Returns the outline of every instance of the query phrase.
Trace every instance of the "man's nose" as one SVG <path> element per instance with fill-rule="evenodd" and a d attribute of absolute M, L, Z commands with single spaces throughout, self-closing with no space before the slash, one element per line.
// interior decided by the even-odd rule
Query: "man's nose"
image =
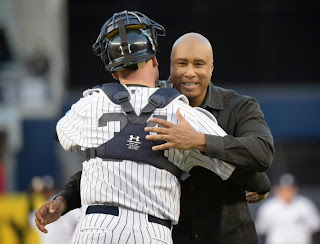
<path fill-rule="evenodd" d="M 192 65 L 188 65 L 186 69 L 185 76 L 189 78 L 196 76 L 195 75 L 195 70 L 193 66 Z"/>

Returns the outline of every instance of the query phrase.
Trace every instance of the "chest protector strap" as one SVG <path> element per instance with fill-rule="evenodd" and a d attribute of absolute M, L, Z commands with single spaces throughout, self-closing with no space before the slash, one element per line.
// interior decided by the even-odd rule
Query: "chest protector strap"
<path fill-rule="evenodd" d="M 166 170 L 176 176 L 180 180 L 184 180 L 190 176 L 189 174 L 178 167 L 167 159 L 164 155 L 164 151 L 153 151 L 151 147 L 157 145 L 155 141 L 151 141 L 144 138 L 150 133 L 143 131 L 147 124 L 147 121 L 155 109 L 164 107 L 177 97 L 180 93 L 172 88 L 160 88 L 150 96 L 148 104 L 141 110 L 141 114 L 137 116 L 130 102 L 130 95 L 125 87 L 118 83 L 107 83 L 101 86 L 101 88 L 113 103 L 121 105 L 128 118 L 129 122 L 117 135 L 107 142 L 96 148 L 89 148 L 82 152 L 82 157 L 85 162 L 91 158 L 98 157 L 106 160 L 107 159 L 130 160 L 148 164 L 158 168 Z"/>

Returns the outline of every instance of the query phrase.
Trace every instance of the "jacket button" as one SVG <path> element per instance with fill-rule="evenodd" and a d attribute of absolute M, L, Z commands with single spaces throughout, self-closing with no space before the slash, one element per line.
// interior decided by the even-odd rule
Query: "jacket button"
<path fill-rule="evenodd" d="M 194 236 L 196 239 L 198 236 L 197 232 Z"/>

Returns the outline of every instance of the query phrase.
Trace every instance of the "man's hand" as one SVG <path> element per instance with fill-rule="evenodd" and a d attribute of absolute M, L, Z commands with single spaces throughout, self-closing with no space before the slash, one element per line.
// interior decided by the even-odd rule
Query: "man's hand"
<path fill-rule="evenodd" d="M 38 229 L 44 233 L 48 233 L 47 229 L 45 229 L 45 226 L 59 219 L 62 214 L 66 209 L 67 205 L 65 200 L 63 197 L 59 196 L 55 200 L 44 203 L 35 213 L 35 222 Z"/>
<path fill-rule="evenodd" d="M 152 135 L 147 135 L 145 139 L 152 140 L 158 140 L 167 141 L 166 143 L 159 145 L 155 146 L 152 148 L 154 151 L 163 150 L 171 148 L 182 149 L 182 150 L 197 149 L 203 152 L 207 151 L 206 150 L 206 139 L 205 135 L 200 133 L 193 129 L 191 125 L 184 118 L 181 114 L 178 108 L 176 115 L 178 120 L 178 124 L 174 124 L 165 120 L 153 117 L 149 120 L 164 127 L 146 127 L 144 131 L 150 132 L 154 132 L 158 134 Z"/>
<path fill-rule="evenodd" d="M 257 203 L 265 199 L 268 195 L 268 193 L 267 193 L 263 195 L 261 195 L 255 192 L 251 192 L 247 194 L 246 195 L 246 199 L 248 203 Z"/>

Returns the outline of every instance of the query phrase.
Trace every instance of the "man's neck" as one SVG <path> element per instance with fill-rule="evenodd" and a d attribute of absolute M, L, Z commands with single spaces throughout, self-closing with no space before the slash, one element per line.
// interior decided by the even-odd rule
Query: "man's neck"
<path fill-rule="evenodd" d="M 119 80 L 121 84 L 129 85 L 131 84 L 142 85 L 150 87 L 155 87 L 158 71 L 157 66 L 154 66 L 152 60 L 149 60 L 144 66 L 132 72 L 129 71 L 125 71 L 121 73 L 119 73 Z"/>
<path fill-rule="evenodd" d="M 189 99 L 189 102 L 190 106 L 195 107 L 200 107 L 204 101 L 204 97 L 202 100 L 202 98 L 199 98 L 195 99 Z"/>
<path fill-rule="evenodd" d="M 139 80 L 140 81 L 134 80 L 129 80 L 131 81 L 125 80 L 120 82 L 122 83 L 121 84 L 129 86 L 131 85 L 140 86 L 153 87 L 154 89 L 155 85 L 155 81 L 151 82 L 153 81 L 143 81 L 143 82 Z"/>

